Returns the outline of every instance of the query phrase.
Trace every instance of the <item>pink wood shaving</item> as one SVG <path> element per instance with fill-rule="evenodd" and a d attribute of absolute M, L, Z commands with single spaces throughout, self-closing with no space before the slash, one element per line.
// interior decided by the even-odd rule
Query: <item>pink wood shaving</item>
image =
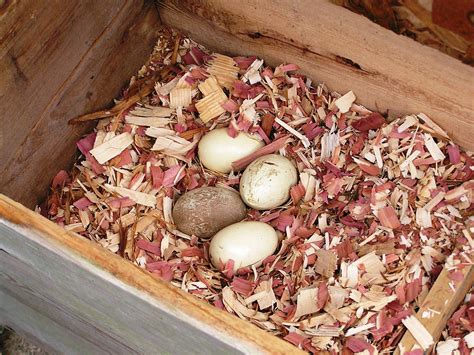
<path fill-rule="evenodd" d="M 135 205 L 135 202 L 129 198 L 127 197 L 121 197 L 119 198 L 113 198 L 109 199 L 106 201 L 109 206 L 114 209 L 124 208 L 125 207 L 129 207 Z"/>
<path fill-rule="evenodd" d="M 252 292 L 255 287 L 255 283 L 240 277 L 234 277 L 233 282 L 232 280 L 231 286 L 234 292 L 236 292 L 245 296 L 249 296 L 253 293 Z"/>
<path fill-rule="evenodd" d="M 290 191 L 290 195 L 292 200 L 294 204 L 298 204 L 305 195 L 306 191 L 304 186 L 300 183 L 296 185 L 291 187 Z"/>
<path fill-rule="evenodd" d="M 238 112 L 239 108 L 238 104 L 233 100 L 231 98 L 224 103 L 223 102 L 222 106 L 226 111 L 231 113 L 236 112 Z"/>
<path fill-rule="evenodd" d="M 295 332 L 290 332 L 292 333 L 287 333 L 289 334 L 285 336 L 284 339 L 293 344 L 297 346 L 301 346 L 303 343 L 303 342 L 307 340 L 307 338 Z"/>
<path fill-rule="evenodd" d="M 150 168 L 151 172 L 153 185 L 154 188 L 158 188 L 162 186 L 163 185 L 164 173 L 160 167 L 157 166 L 153 166 Z"/>
<path fill-rule="evenodd" d="M 287 65 L 282 65 L 278 66 L 275 70 L 275 72 L 284 73 L 286 73 L 290 71 L 296 71 L 300 69 L 298 65 L 294 64 L 285 64 Z"/>
<path fill-rule="evenodd" d="M 404 352 L 404 354 L 402 355 L 423 355 L 424 353 L 422 349 L 414 349 L 416 350 L 407 351 L 409 352 Z"/>
<path fill-rule="evenodd" d="M 400 222 L 396 213 L 396 212 L 392 206 L 387 206 L 378 210 L 378 217 L 382 225 L 388 228 L 390 228 L 394 229 L 400 227 Z"/>
<path fill-rule="evenodd" d="M 182 253 L 182 257 L 193 257 L 204 258 L 204 254 L 202 249 L 195 247 L 192 247 L 182 250 L 181 255 Z"/>
<path fill-rule="evenodd" d="M 240 57 L 235 57 L 233 58 L 236 63 L 239 67 L 240 69 L 245 70 L 258 58 L 254 56 L 247 57 L 243 57 L 239 56 Z"/>
<path fill-rule="evenodd" d="M 178 164 L 174 166 L 165 171 L 164 174 L 162 184 L 165 187 L 171 187 L 175 185 L 178 182 L 185 176 L 185 172 L 182 170 L 182 166 Z M 179 177 L 178 175 L 179 172 Z"/>
<path fill-rule="evenodd" d="M 62 170 L 58 172 L 53 179 L 51 185 L 54 188 L 58 188 L 56 187 L 64 186 L 67 181 L 69 178 L 69 176 L 67 172 L 63 170 Z"/>
<path fill-rule="evenodd" d="M 83 197 L 73 203 L 73 205 L 79 209 L 80 210 L 85 210 L 90 206 L 93 204 L 87 197 Z"/>
<path fill-rule="evenodd" d="M 274 153 L 284 147 L 287 143 L 289 135 L 285 135 L 276 140 L 269 144 L 259 149 L 253 153 L 247 156 L 232 163 L 232 167 L 234 171 L 240 171 L 248 165 L 257 158 L 265 155 Z"/>
<path fill-rule="evenodd" d="M 351 336 L 346 338 L 346 345 L 351 351 L 356 352 L 361 352 L 365 350 L 368 350 L 370 354 L 373 354 L 373 347 L 366 341 L 360 338 L 353 336 Z"/>
<path fill-rule="evenodd" d="M 136 247 L 146 251 L 158 256 L 161 255 L 161 247 L 159 243 L 150 242 L 142 239 L 141 239 L 136 242 Z"/>
<path fill-rule="evenodd" d="M 460 155 L 460 151 L 458 147 L 454 145 L 448 145 L 447 149 L 450 161 L 453 164 L 457 164 L 461 162 Z"/>

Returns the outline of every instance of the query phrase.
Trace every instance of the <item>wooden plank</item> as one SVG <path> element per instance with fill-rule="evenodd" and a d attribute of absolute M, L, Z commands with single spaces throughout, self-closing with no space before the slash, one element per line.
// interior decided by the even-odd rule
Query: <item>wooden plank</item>
<path fill-rule="evenodd" d="M 474 149 L 474 142 L 471 138 L 474 133 L 473 119 L 474 115 L 474 69 L 444 54 L 420 44 L 404 36 L 400 36 L 373 23 L 364 17 L 353 13 L 326 0 L 303 0 L 296 2 L 281 0 L 256 2 L 248 0 L 233 2 L 222 0 L 195 1 L 191 0 L 162 0 L 160 4 L 160 16 L 164 23 L 189 32 L 192 38 L 214 50 L 229 54 L 256 55 L 263 58 L 271 65 L 287 62 L 297 63 L 305 74 L 320 82 L 325 82 L 331 90 L 336 90 L 342 93 L 353 90 L 359 102 L 372 109 L 389 112 L 394 115 L 424 112 L 445 129 L 456 142 L 468 149 Z"/>
<path fill-rule="evenodd" d="M 171 285 L 156 279 L 148 273 L 85 239 L 67 231 L 0 194 L 0 248 L 2 252 L 0 262 L 0 282 L 26 305 L 48 315 L 56 323 L 69 329 L 79 336 L 84 337 L 102 350 L 114 353 L 177 353 L 207 354 L 212 353 L 263 353 L 282 354 L 303 353 L 290 344 L 269 334 L 253 325 L 225 312 L 215 308 Z"/>
<path fill-rule="evenodd" d="M 3 145 L 11 149 L 1 149 L 0 161 L 6 162 L 12 158 L 20 142 L 24 141 L 30 129 L 34 126 L 37 119 L 48 105 L 51 99 L 61 88 L 67 78 L 88 51 L 95 41 L 111 23 L 123 7 L 124 2 L 119 0 L 105 0 L 100 5 L 92 0 L 51 3 L 47 6 L 39 1 L 7 2 L 0 16 L 0 79 L 0 97 L 1 127 L 8 127 L 10 134 L 4 134 Z"/>
<path fill-rule="evenodd" d="M 43 314 L 34 309 L 27 306 L 20 302 L 13 296 L 6 291 L 0 288 L 0 324 L 8 326 L 17 333 L 25 337 L 43 350 L 51 354 L 55 353 L 70 354 L 104 354 L 99 348 L 90 343 L 87 339 L 78 337 L 75 333 L 63 326 L 59 325 Z M 52 349 L 51 345 L 55 346 Z"/>
<path fill-rule="evenodd" d="M 445 327 L 448 320 L 464 298 L 467 293 L 473 285 L 474 281 L 474 265 L 466 265 L 461 271 L 464 275 L 464 279 L 457 282 L 450 280 L 448 276 L 448 270 L 444 268 L 417 312 L 416 317 L 428 331 L 432 336 L 435 343 L 436 343 Z M 408 330 L 399 343 L 396 353 L 403 354 L 411 350 L 413 346 L 417 343 L 412 334 Z M 430 317 L 423 316 L 426 312 L 430 313 Z M 451 283 L 455 290 L 450 287 Z"/>
<path fill-rule="evenodd" d="M 60 169 L 69 167 L 75 154 L 75 143 L 83 133 L 91 129 L 91 125 L 68 126 L 67 121 L 71 118 L 89 111 L 94 111 L 110 104 L 130 78 L 145 63 L 156 41 L 156 31 L 160 25 L 154 2 L 116 0 L 51 2 L 47 7 L 40 1 L 28 0 L 20 2 L 12 2 L 0 16 L 0 125 L 2 129 L 0 140 L 0 191 L 31 207 L 44 198 L 53 175 Z"/>

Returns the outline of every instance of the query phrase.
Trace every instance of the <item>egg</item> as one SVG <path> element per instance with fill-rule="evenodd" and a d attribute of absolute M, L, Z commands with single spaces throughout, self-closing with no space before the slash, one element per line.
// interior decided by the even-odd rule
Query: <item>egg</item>
<path fill-rule="evenodd" d="M 265 210 L 274 208 L 280 206 L 288 200 L 290 195 L 290 188 L 297 183 L 298 177 L 296 168 L 289 159 L 277 154 L 269 154 L 261 157 L 252 162 L 245 170 L 240 180 L 240 193 L 243 200 L 248 206 L 258 210 Z"/>
<path fill-rule="evenodd" d="M 175 204 L 173 210 L 173 218 L 176 225 L 179 230 L 189 235 L 195 235 L 201 238 L 207 238 L 211 237 L 224 227 L 242 220 L 246 217 L 246 206 L 242 201 L 239 194 L 235 191 L 227 188 L 219 187 L 202 187 L 190 191 L 182 195 Z"/>
<path fill-rule="evenodd" d="M 243 132 L 241 132 L 234 138 L 228 135 L 227 128 L 218 128 L 220 129 L 215 129 L 203 136 L 198 145 L 198 156 L 203 166 L 213 171 L 223 173 L 229 173 L 232 169 L 231 163 L 248 155 L 260 148 L 264 146 L 264 142 L 257 137 Z"/>
<path fill-rule="evenodd" d="M 263 222 L 249 221 L 244 221 L 230 225 L 218 232 L 212 239 L 210 243 L 209 250 L 210 258 L 213 265 L 220 270 L 231 258 L 234 262 L 234 271 L 240 268 L 252 265 L 261 261 L 274 253 L 278 245 L 278 237 L 276 231 L 269 225 Z"/>

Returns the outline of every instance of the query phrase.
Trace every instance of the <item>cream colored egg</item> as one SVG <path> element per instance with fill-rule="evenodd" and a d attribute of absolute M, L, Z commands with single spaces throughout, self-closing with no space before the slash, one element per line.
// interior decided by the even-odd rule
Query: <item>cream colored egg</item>
<path fill-rule="evenodd" d="M 252 162 L 245 170 L 240 181 L 240 193 L 243 201 L 249 206 L 255 209 L 262 210 L 272 209 L 281 205 L 289 199 L 290 193 L 290 188 L 297 183 L 297 170 L 290 160 L 280 155 L 274 154 L 269 154 L 261 157 Z"/>
<path fill-rule="evenodd" d="M 263 260 L 274 253 L 278 244 L 278 237 L 276 231 L 269 225 L 262 222 L 248 221 L 233 224 L 224 228 L 213 237 L 210 244 L 209 251 L 211 261 L 215 267 L 221 270 L 223 266 L 231 259 L 234 261 L 234 271 L 240 268 L 252 265 Z"/>
<path fill-rule="evenodd" d="M 205 167 L 215 172 L 228 173 L 232 170 L 231 163 L 252 153 L 258 149 L 264 146 L 264 142 L 258 137 L 242 132 L 240 133 L 234 138 L 228 135 L 227 128 L 218 128 L 220 129 L 215 129 L 206 134 L 200 141 L 198 147 L 198 155 L 201 162 Z"/>

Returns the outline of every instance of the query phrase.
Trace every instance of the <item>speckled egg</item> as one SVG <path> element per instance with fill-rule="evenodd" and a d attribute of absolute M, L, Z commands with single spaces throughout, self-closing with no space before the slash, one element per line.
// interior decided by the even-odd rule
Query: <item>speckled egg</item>
<path fill-rule="evenodd" d="M 195 235 L 201 238 L 207 238 L 211 237 L 223 228 L 229 225 L 240 221 L 246 217 L 246 206 L 242 201 L 238 193 L 233 190 L 222 187 L 202 187 L 190 191 L 182 195 L 175 204 L 173 210 L 173 218 L 176 225 L 179 230 L 189 235 Z"/>
<path fill-rule="evenodd" d="M 261 157 L 252 162 L 245 170 L 240 181 L 240 193 L 243 200 L 250 207 L 260 210 L 265 210 L 275 208 L 283 204 L 289 199 L 290 193 L 290 188 L 297 183 L 298 177 L 296 168 L 290 160 L 280 155 L 274 154 L 270 154 Z"/>

